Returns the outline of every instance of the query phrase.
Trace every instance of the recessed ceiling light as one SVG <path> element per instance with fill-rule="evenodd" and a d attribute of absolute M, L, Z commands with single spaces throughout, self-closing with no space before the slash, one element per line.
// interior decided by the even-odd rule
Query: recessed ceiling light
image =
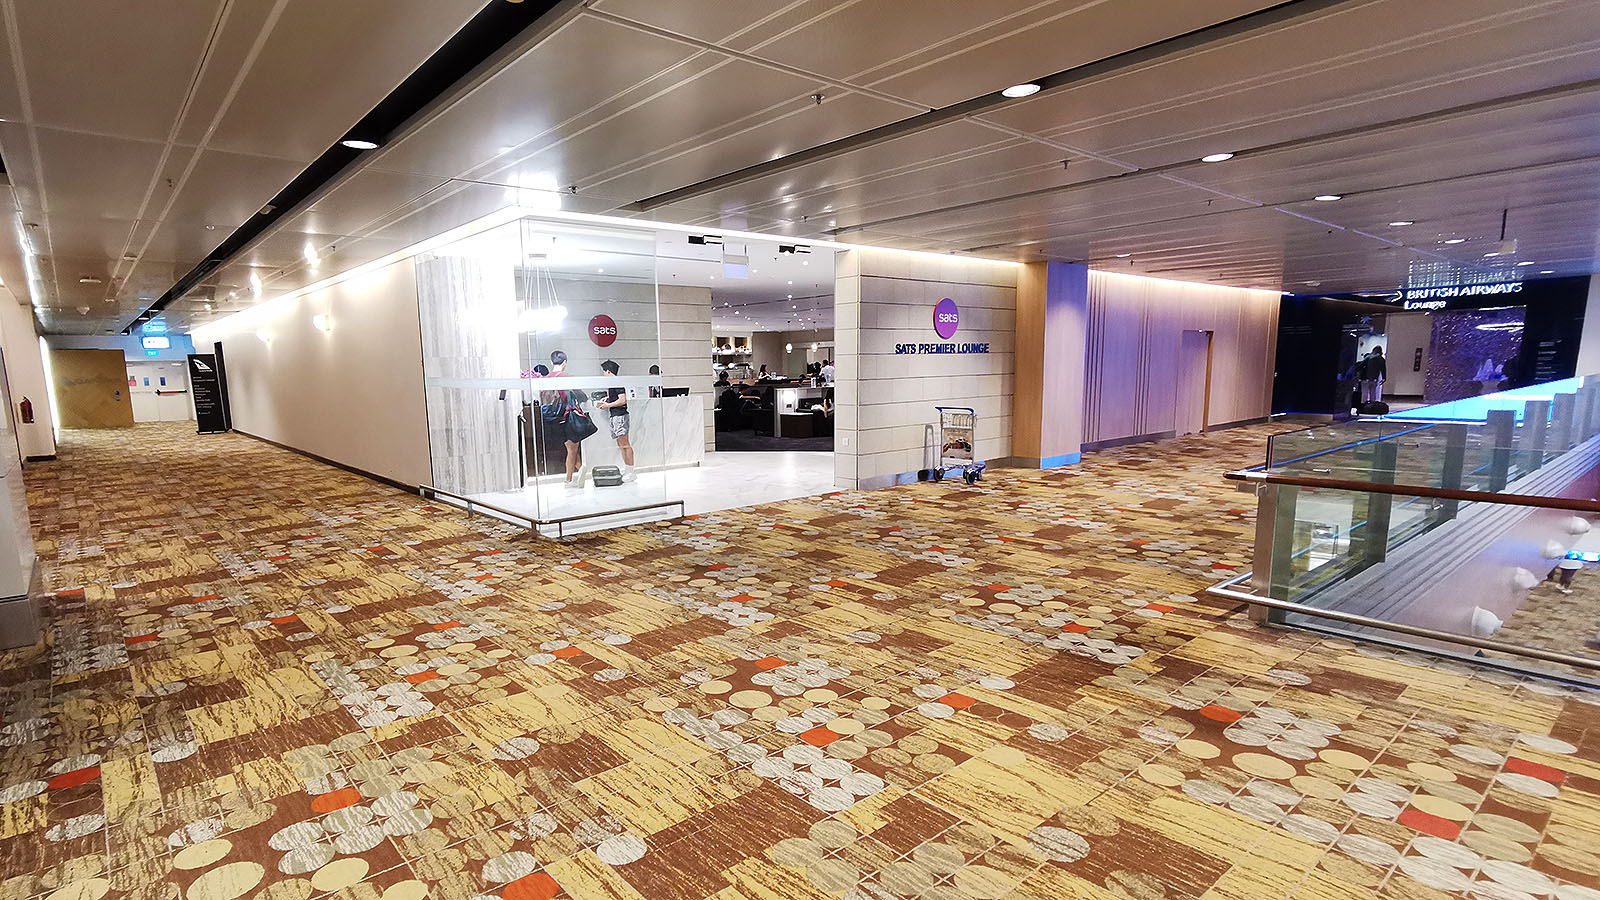
<path fill-rule="evenodd" d="M 1119 253 L 1121 254 L 1116 254 L 1116 258 L 1127 258 L 1131 257 L 1131 253 Z"/>
<path fill-rule="evenodd" d="M 83 276 L 78 279 L 79 284 L 98 284 L 102 283 L 102 279 L 95 276 Z"/>
<path fill-rule="evenodd" d="M 1318 202 L 1330 202 L 1337 201 L 1342 199 L 1342 195 L 1334 194 L 1322 194 L 1314 197 L 1313 199 Z"/>
<path fill-rule="evenodd" d="M 1235 154 L 1231 152 L 1221 152 L 1207 155 L 1201 158 L 1201 161 L 1207 163 L 1219 163 L 1233 158 Z"/>
<path fill-rule="evenodd" d="M 1483 254 L 1483 258 L 1492 258 L 1497 257 L 1501 254 L 1497 251 L 1491 251 Z"/>
<path fill-rule="evenodd" d="M 347 148 L 357 150 L 370 150 L 378 148 L 378 144 L 372 141 L 357 139 L 347 139 L 340 141 L 341 145 Z"/>
<path fill-rule="evenodd" d="M 1006 98 L 1020 98 L 1030 96 L 1040 91 L 1041 89 L 1040 85 L 1033 83 L 1023 83 L 1008 87 L 1001 92 Z"/>
<path fill-rule="evenodd" d="M 1555 270 L 1540 270 L 1538 274 L 1553 274 Z"/>
<path fill-rule="evenodd" d="M 1532 261 L 1522 261 L 1515 264 L 1518 266 L 1530 266 L 1536 264 Z"/>
<path fill-rule="evenodd" d="M 1412 221 L 1408 220 L 1398 220 L 1387 223 L 1391 227 L 1404 227 L 1416 224 Z"/>
<path fill-rule="evenodd" d="M 1466 239 L 1460 238 L 1451 238 L 1443 241 L 1444 244 L 1450 245 L 1454 245 L 1464 243 Z"/>

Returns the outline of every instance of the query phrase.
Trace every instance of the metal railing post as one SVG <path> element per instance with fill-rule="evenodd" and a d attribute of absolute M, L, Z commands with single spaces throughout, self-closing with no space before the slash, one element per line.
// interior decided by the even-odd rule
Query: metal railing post
<path fill-rule="evenodd" d="M 1494 492 L 1503 491 L 1509 483 L 1511 466 L 1514 450 L 1516 423 L 1516 414 L 1514 410 L 1491 410 L 1487 412 L 1486 435 L 1489 441 L 1491 454 L 1488 490 Z"/>
<path fill-rule="evenodd" d="M 1386 558 L 1393 503 L 1393 494 L 1364 493 L 1366 512 L 1363 539 L 1361 543 L 1362 557 L 1367 567 L 1383 562 Z M 1395 484 L 1399 446 L 1390 440 L 1373 444 L 1373 458 L 1369 479 L 1372 483 L 1391 485 Z"/>
<path fill-rule="evenodd" d="M 1591 383 L 1582 385 L 1578 391 L 1574 416 L 1575 424 L 1574 444 L 1581 443 L 1594 435 L 1596 430 L 1595 419 L 1595 402 L 1597 393 L 1600 393 L 1600 388 Z"/>
<path fill-rule="evenodd" d="M 1293 576 L 1292 572 L 1295 513 L 1299 488 L 1263 483 L 1257 490 L 1258 501 L 1252 587 L 1259 594 L 1286 599 Z M 1251 607 L 1251 616 L 1258 621 L 1277 621 L 1276 617 L 1264 608 Z"/>
<path fill-rule="evenodd" d="M 1576 395 L 1566 393 L 1553 395 L 1550 434 L 1547 443 L 1554 455 L 1564 453 L 1574 445 L 1573 432 L 1573 422 L 1575 415 Z"/>
<path fill-rule="evenodd" d="M 1440 488 L 1447 490 L 1460 490 L 1463 486 L 1467 429 L 1465 424 L 1453 423 L 1442 426 L 1445 437 L 1445 448 L 1441 461 Z M 1446 499 L 1439 501 L 1436 507 L 1436 521 L 1441 522 L 1455 518 L 1459 508 L 1459 501 Z"/>
<path fill-rule="evenodd" d="M 1534 400 L 1526 402 L 1523 420 L 1526 436 L 1525 449 L 1526 469 L 1531 472 L 1543 467 L 1548 437 L 1548 430 L 1551 402 L 1547 400 Z"/>

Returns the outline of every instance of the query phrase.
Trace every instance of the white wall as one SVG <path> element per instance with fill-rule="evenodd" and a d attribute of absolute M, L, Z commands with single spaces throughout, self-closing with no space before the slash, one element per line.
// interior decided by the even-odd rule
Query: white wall
<path fill-rule="evenodd" d="M 204 353 L 216 339 L 223 342 L 234 429 L 414 486 L 431 481 L 421 364 L 420 334 L 414 261 L 407 259 L 292 300 L 274 301 L 253 311 L 195 330 L 195 343 Z M 312 325 L 313 314 L 330 314 L 334 327 L 326 334 Z M 254 335 L 258 328 L 270 334 L 271 343 L 263 343 Z"/>
<path fill-rule="evenodd" d="M 1391 314 L 1386 317 L 1386 337 L 1387 377 L 1384 387 L 1384 396 L 1412 396 L 1421 397 L 1424 392 L 1432 327 L 1432 317 L 1425 313 Z M 1413 371 L 1413 363 L 1417 349 L 1423 353 L 1420 371 Z"/>
<path fill-rule="evenodd" d="M 836 484 L 841 487 L 876 487 L 924 467 L 925 429 L 937 420 L 936 405 L 969 406 L 978 410 L 975 458 L 992 460 L 1010 457 L 1016 297 L 1019 266 L 973 259 L 927 257 L 872 250 L 851 250 L 836 255 Z M 932 309 L 945 296 L 957 302 L 961 322 L 954 343 L 989 343 L 988 354 L 896 355 L 895 346 L 902 343 L 942 343 L 933 330 Z"/>
<path fill-rule="evenodd" d="M 5 374 L 18 429 L 18 441 L 23 458 L 53 456 L 56 452 L 53 430 L 53 410 L 38 337 L 31 307 L 17 302 L 8 290 L 0 289 L 0 348 L 4 351 Z M 25 397 L 32 403 L 35 420 L 32 424 L 22 423 L 18 408 Z"/>

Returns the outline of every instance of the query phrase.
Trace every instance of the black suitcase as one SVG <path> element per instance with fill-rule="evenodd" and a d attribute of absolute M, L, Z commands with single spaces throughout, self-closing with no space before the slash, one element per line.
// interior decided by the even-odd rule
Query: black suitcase
<path fill-rule="evenodd" d="M 1360 404 L 1357 409 L 1360 415 L 1387 415 L 1390 410 L 1389 405 L 1382 401 L 1368 401 Z"/>

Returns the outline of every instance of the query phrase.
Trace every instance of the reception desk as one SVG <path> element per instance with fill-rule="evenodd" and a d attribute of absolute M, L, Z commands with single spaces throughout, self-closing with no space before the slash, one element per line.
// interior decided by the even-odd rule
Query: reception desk
<path fill-rule="evenodd" d="M 802 401 L 813 401 L 804 405 L 808 408 L 812 405 L 821 403 L 831 389 L 833 385 L 811 386 L 807 384 L 792 384 L 773 387 L 773 434 L 783 436 L 782 417 L 787 414 L 791 415 L 801 411 Z"/>

